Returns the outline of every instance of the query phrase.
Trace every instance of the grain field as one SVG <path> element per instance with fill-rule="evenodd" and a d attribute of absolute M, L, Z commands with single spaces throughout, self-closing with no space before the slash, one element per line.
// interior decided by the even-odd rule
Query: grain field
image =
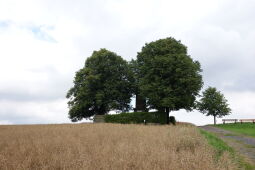
<path fill-rule="evenodd" d="M 231 160 L 227 154 L 223 154 L 219 160 L 215 160 L 215 152 L 207 143 L 205 139 L 200 134 L 196 127 L 191 125 L 165 126 L 124 125 L 116 124 L 65 124 L 61 125 L 11 125 L 0 126 L 0 170 L 57 169 L 66 169 L 70 170 L 89 169 L 93 170 L 104 169 L 114 170 L 129 169 L 147 169 L 177 170 L 181 169 L 186 170 L 194 169 L 198 170 L 235 169 L 235 165 Z"/>

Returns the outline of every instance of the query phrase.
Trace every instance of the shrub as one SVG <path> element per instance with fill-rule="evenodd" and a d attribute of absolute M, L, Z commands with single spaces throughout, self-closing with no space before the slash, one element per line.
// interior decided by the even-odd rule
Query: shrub
<path fill-rule="evenodd" d="M 125 124 L 134 123 L 144 123 L 144 120 L 146 120 L 146 123 L 156 123 L 165 124 L 166 120 L 165 119 L 164 113 L 156 112 L 133 112 L 131 113 L 122 113 L 114 115 L 105 115 L 105 122 L 110 123 L 121 123 Z"/>

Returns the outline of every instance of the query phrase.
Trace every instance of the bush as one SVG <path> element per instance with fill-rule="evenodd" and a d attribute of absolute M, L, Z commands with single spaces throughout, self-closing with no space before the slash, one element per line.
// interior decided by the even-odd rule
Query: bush
<path fill-rule="evenodd" d="M 176 125 L 176 121 L 174 116 L 170 116 L 169 119 L 170 124 L 173 123 L 171 124 Z"/>
<path fill-rule="evenodd" d="M 105 115 L 105 122 L 110 123 L 124 123 L 122 124 L 136 123 L 134 124 L 144 123 L 144 120 L 146 120 L 146 123 L 154 123 L 165 124 L 166 120 L 164 114 L 165 113 L 155 112 L 134 112 L 130 113 L 122 113 L 114 115 Z"/>

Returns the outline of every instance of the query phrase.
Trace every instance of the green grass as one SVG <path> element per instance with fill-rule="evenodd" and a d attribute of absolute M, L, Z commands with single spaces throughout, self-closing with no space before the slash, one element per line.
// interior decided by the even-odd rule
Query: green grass
<path fill-rule="evenodd" d="M 226 151 L 230 153 L 232 155 L 234 155 L 234 150 L 230 147 L 223 141 L 214 135 L 210 133 L 203 130 L 200 130 L 201 134 L 206 138 L 208 142 L 216 151 L 216 158 L 219 158 L 222 154 L 222 153 Z"/>
<path fill-rule="evenodd" d="M 249 162 L 244 161 L 244 159 L 238 155 L 236 153 L 233 148 L 229 147 L 224 141 L 220 139 L 216 136 L 215 135 L 200 129 L 200 133 L 206 138 L 208 142 L 216 151 L 216 159 L 217 161 L 224 152 L 228 152 L 230 154 L 234 161 L 236 161 L 240 168 L 241 169 L 250 170 L 254 170 L 255 168 L 255 167 L 248 163 Z"/>
<path fill-rule="evenodd" d="M 244 124 L 238 123 L 231 123 L 227 124 L 220 124 L 215 126 L 226 130 L 227 130 L 240 134 L 246 135 L 248 136 L 255 137 L 255 124 L 251 123 L 242 123 Z"/>

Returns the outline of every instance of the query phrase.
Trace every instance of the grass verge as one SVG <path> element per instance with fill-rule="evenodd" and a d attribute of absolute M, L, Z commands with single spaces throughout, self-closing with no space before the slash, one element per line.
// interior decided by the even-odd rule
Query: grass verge
<path fill-rule="evenodd" d="M 206 138 L 208 142 L 216 151 L 216 158 L 218 159 L 224 152 L 228 152 L 232 156 L 234 155 L 234 151 L 233 148 L 229 147 L 226 143 L 214 135 L 210 133 L 203 130 L 200 130 L 201 134 Z"/>
<path fill-rule="evenodd" d="M 222 140 L 215 135 L 213 134 L 200 129 L 200 133 L 204 136 L 210 145 L 215 149 L 216 153 L 215 157 L 217 161 L 220 158 L 224 152 L 226 152 L 230 154 L 234 162 L 236 162 L 240 168 L 241 169 L 250 170 L 254 170 L 255 168 L 254 166 L 245 161 L 243 157 L 239 156 L 234 150 L 234 149 L 229 146 Z"/>

